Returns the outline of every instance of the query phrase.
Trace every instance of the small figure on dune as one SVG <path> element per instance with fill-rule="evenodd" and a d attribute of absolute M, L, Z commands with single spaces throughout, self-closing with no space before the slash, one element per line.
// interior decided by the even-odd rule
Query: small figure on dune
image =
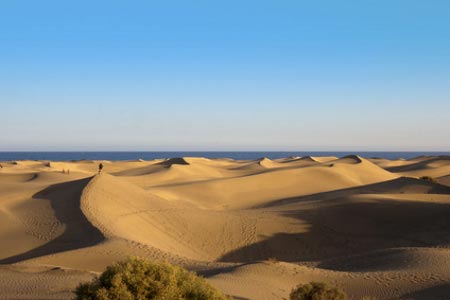
<path fill-rule="evenodd" d="M 62 169 L 62 173 L 65 174 L 65 169 Z"/>
<path fill-rule="evenodd" d="M 103 165 L 101 162 L 98 167 L 98 174 L 101 174 L 102 173 Z"/>
<path fill-rule="evenodd" d="M 68 169 L 67 172 L 67 174 L 70 174 L 70 169 Z"/>
<path fill-rule="evenodd" d="M 4 168 L 3 167 L 1 163 L 0 165 L 0 169 Z"/>

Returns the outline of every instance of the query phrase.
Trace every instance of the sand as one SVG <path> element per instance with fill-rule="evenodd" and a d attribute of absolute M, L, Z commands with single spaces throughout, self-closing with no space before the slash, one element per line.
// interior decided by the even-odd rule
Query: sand
<path fill-rule="evenodd" d="M 420 157 L 409 160 L 368 159 L 356 156 L 341 157 L 294 157 L 272 160 L 268 158 L 240 161 L 229 159 L 183 158 L 148 161 L 84 161 L 65 162 L 33 161 L 1 162 L 0 177 L 0 299 L 72 299 L 75 286 L 91 278 L 112 262 L 131 256 L 168 261 L 197 272 L 222 291 L 236 299 L 272 300 L 287 298 L 291 289 L 297 284 L 317 280 L 335 284 L 347 291 L 350 299 L 360 299 L 364 296 L 386 299 L 449 299 L 450 290 L 450 157 Z M 104 172 L 98 176 L 97 167 L 100 162 L 104 165 Z M 423 180 L 422 176 L 430 176 L 435 180 Z"/>

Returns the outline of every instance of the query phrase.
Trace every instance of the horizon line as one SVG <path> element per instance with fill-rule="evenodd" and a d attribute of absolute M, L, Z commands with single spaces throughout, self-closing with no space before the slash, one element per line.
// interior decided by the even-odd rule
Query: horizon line
<path fill-rule="evenodd" d="M 13 152 L 18 153 L 77 153 L 81 152 L 88 153 L 104 152 L 107 153 L 140 153 L 144 152 L 155 153 L 187 152 L 196 153 L 214 152 L 218 153 L 235 152 L 246 152 L 248 153 L 255 152 L 253 153 L 262 152 L 326 152 L 344 153 L 349 152 L 392 152 L 390 153 L 403 152 L 407 153 L 422 152 L 430 153 L 437 152 L 450 152 L 450 150 L 358 150 L 352 149 L 354 150 L 0 150 L 0 153 L 9 153 Z"/>

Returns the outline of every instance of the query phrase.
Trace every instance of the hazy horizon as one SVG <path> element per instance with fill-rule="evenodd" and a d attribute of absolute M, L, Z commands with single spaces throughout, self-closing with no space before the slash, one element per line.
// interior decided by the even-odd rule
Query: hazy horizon
<path fill-rule="evenodd" d="M 294 149 L 290 150 L 264 149 L 249 150 L 243 149 L 228 149 L 222 150 L 218 149 L 210 150 L 204 150 L 200 149 L 196 150 L 187 150 L 181 149 L 167 150 L 163 149 L 159 150 L 145 150 L 147 149 L 139 150 L 128 149 L 116 150 L 44 150 L 33 149 L 29 150 L 0 150 L 0 153 L 53 153 L 51 152 L 60 153 L 241 153 L 262 153 L 266 152 L 271 153 L 446 153 L 444 154 L 450 153 L 450 150 L 385 150 L 381 149 L 375 150 L 347 149 L 333 150 L 334 149 L 314 150 L 315 149 L 310 150 Z"/>
<path fill-rule="evenodd" d="M 450 151 L 450 38 L 450 1 L 394 1 L 360 1 L 311 3 L 302 1 L 194 2 L 175 1 L 160 3 L 141 1 L 126 2 L 106 1 L 68 3 L 57 1 L 11 1 L 0 5 L 0 108 L 0 151 L 268 151 L 419 151 Z"/>

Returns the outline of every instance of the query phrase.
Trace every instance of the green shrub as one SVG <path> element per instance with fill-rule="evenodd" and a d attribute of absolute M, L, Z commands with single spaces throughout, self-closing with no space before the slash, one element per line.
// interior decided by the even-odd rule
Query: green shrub
<path fill-rule="evenodd" d="M 305 284 L 300 284 L 290 292 L 290 300 L 345 300 L 347 297 L 345 293 L 341 290 L 335 287 L 333 287 L 321 282 L 313 282 Z"/>
<path fill-rule="evenodd" d="M 204 279 L 180 267 L 171 265 L 167 263 L 157 263 L 142 259 L 132 258 L 109 266 L 100 276 L 89 283 L 80 284 L 75 290 L 76 300 L 145 300 L 149 299 L 160 300 L 224 300 L 228 299 L 227 297 L 207 283 Z"/>

